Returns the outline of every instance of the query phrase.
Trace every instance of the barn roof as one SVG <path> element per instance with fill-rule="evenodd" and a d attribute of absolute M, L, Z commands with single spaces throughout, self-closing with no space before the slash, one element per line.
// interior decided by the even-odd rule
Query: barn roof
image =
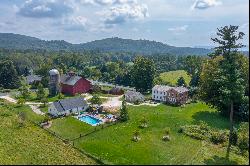
<path fill-rule="evenodd" d="M 29 75 L 27 76 L 26 77 L 27 83 L 31 83 L 35 81 L 41 81 L 42 79 L 42 77 L 38 75 Z"/>
<path fill-rule="evenodd" d="M 87 106 L 88 105 L 86 101 L 83 97 L 77 97 L 75 98 L 70 98 L 61 100 L 54 102 L 53 103 L 58 112 L 64 112 L 65 110 L 69 110 L 74 108 L 83 107 Z"/>
<path fill-rule="evenodd" d="M 74 85 L 83 77 L 77 76 L 63 75 L 62 75 L 61 78 L 61 83 L 63 84 L 70 85 Z"/>

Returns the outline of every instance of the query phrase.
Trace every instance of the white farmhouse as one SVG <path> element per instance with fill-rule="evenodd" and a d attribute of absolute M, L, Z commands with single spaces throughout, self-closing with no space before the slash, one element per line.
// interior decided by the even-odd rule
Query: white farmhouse
<path fill-rule="evenodd" d="M 56 117 L 64 115 L 66 116 L 72 114 L 79 113 L 80 111 L 84 111 L 88 109 L 89 107 L 89 106 L 86 101 L 83 97 L 75 97 L 77 98 L 73 98 L 65 99 L 54 102 L 50 105 L 48 109 L 48 113 L 53 116 Z"/>
<path fill-rule="evenodd" d="M 169 94 L 167 94 L 168 92 L 172 87 L 169 86 L 157 85 L 153 87 L 152 90 L 152 99 L 156 101 L 159 101 L 166 102 L 166 98 L 165 96 Z"/>

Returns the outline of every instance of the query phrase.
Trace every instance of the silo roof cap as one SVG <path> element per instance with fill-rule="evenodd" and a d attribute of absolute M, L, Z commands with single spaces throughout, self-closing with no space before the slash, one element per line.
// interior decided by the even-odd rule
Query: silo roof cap
<path fill-rule="evenodd" d="M 53 69 L 49 71 L 49 74 L 52 75 L 58 75 L 59 73 L 60 72 L 56 69 Z"/>

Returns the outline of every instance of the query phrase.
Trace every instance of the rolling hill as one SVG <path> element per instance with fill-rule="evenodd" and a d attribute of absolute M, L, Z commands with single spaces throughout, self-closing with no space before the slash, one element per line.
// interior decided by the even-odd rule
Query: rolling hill
<path fill-rule="evenodd" d="M 147 55 L 154 54 L 168 54 L 166 53 L 177 55 L 206 55 L 212 51 L 209 49 L 200 48 L 182 47 L 176 47 L 165 44 L 160 42 L 145 40 L 139 40 L 123 39 L 115 37 L 116 38 L 110 38 L 79 44 L 72 44 L 62 40 L 55 40 L 49 41 L 43 40 L 36 38 L 23 35 L 8 33 L 0 33 L 0 48 L 9 49 L 19 49 L 21 50 L 32 49 L 36 50 L 41 49 L 52 51 L 58 51 L 63 50 L 68 51 L 81 52 L 85 50 L 91 50 L 107 52 L 128 52 Z"/>

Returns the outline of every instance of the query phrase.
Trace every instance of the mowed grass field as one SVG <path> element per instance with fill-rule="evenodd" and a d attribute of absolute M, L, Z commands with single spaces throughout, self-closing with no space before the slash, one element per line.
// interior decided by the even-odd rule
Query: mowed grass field
<path fill-rule="evenodd" d="M 179 78 L 182 77 L 186 80 L 185 81 L 187 84 L 188 85 L 191 79 L 191 78 L 187 73 L 186 71 L 182 70 L 176 70 L 178 71 L 173 71 L 165 72 L 160 74 L 160 78 L 162 79 L 164 83 L 170 83 L 170 85 L 174 86 L 176 85 Z"/>
<path fill-rule="evenodd" d="M 17 107 L 10 105 L 11 110 L 0 104 L 0 164 L 20 164 L 24 165 L 29 164 L 85 164 L 97 164 L 93 160 L 87 157 L 75 149 L 64 143 L 60 140 L 49 134 L 44 130 L 36 126 L 28 121 L 25 121 L 25 125 L 23 127 L 19 127 L 19 119 L 17 114 L 19 110 L 20 111 L 26 112 L 27 119 L 31 118 L 37 121 L 39 121 L 44 118 L 36 115 L 26 106 L 21 107 Z"/>
<path fill-rule="evenodd" d="M 119 123 L 113 126 L 108 127 L 81 138 L 74 141 L 75 146 L 95 156 L 108 163 L 117 164 L 248 164 L 248 159 L 234 153 L 232 153 L 229 160 L 225 159 L 226 152 L 226 148 L 213 145 L 210 143 L 193 139 L 178 132 L 180 126 L 188 124 L 196 124 L 201 120 L 205 122 L 214 129 L 229 129 L 229 121 L 218 114 L 215 109 L 211 109 L 206 105 L 202 103 L 194 103 L 192 104 L 188 104 L 185 108 L 162 105 L 156 107 L 144 106 L 137 107 L 129 106 L 129 114 L 130 120 L 125 123 Z M 91 131 L 94 127 L 87 127 L 85 123 L 80 122 L 75 119 L 69 118 L 57 120 L 54 121 L 51 129 L 60 135 L 68 139 L 73 138 L 81 133 Z M 161 141 L 166 127 L 171 128 L 171 141 L 167 142 Z M 139 128 L 141 118 L 144 117 L 149 121 L 149 127 L 144 129 Z M 137 129 L 139 130 L 141 139 L 138 143 L 131 140 L 133 133 Z"/>

